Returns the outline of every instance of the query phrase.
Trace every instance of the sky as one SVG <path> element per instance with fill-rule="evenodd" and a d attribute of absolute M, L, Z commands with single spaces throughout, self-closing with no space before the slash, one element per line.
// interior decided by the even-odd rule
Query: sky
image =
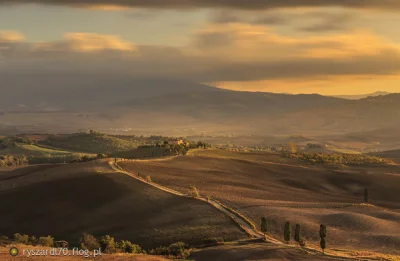
<path fill-rule="evenodd" d="M 237 90 L 294 93 L 318 93 L 326 95 L 361 94 L 379 91 L 400 92 L 400 5 L 399 0 L 259 0 L 255 1 L 231 0 L 17 0 L 0 0 L 0 72 L 21 75 L 60 72 L 70 75 L 74 73 L 107 74 L 134 77 L 167 77 L 211 84 L 223 88 Z"/>

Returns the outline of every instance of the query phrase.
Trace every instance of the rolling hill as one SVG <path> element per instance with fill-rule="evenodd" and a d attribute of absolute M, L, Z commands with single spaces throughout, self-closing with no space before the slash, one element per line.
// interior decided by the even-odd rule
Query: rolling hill
<path fill-rule="evenodd" d="M 63 133 L 76 132 L 82 129 L 94 129 L 104 132 L 111 132 L 123 129 L 142 134 L 154 133 L 178 136 L 194 135 L 204 133 L 216 134 L 225 133 L 266 135 L 271 134 L 323 135 L 352 133 L 374 130 L 378 128 L 398 128 L 400 120 L 399 110 L 400 94 L 391 94 L 354 100 L 310 94 L 297 95 L 255 92 L 231 91 L 191 82 L 168 79 L 141 79 L 117 76 L 63 75 L 48 75 L 34 74 L 23 77 L 9 74 L 4 76 L 1 88 L 7 88 L 7 96 L 0 97 L 0 133 L 42 132 Z"/>
<path fill-rule="evenodd" d="M 81 233 L 86 232 L 99 236 L 109 234 L 120 240 L 129 240 L 146 248 L 152 248 L 181 241 L 192 244 L 202 244 L 205 238 L 221 237 L 228 241 L 247 237 L 245 233 L 231 220 L 223 214 L 205 203 L 192 199 L 175 196 L 151 187 L 123 174 L 112 171 L 106 161 L 94 161 L 85 163 L 50 166 L 35 166 L 9 171 L 0 171 L 0 204 L 6 209 L 13 209 L 3 213 L 0 218 L 0 231 L 8 236 L 19 233 L 41 236 L 51 235 L 58 239 L 66 240 L 73 245 L 78 245 Z"/>
<path fill-rule="evenodd" d="M 208 155 L 206 150 L 203 154 L 180 157 L 170 161 L 133 161 L 120 164 L 125 169 L 135 173 L 139 172 L 143 175 L 150 175 L 155 182 L 182 192 L 187 192 L 189 184 L 199 189 L 201 195 L 205 196 L 209 195 L 225 204 L 234 208 L 252 220 L 258 226 L 260 217 L 265 216 L 268 222 L 269 233 L 277 239 L 281 239 L 283 234 L 283 224 L 287 219 L 294 224 L 301 224 L 303 228 L 303 234 L 309 243 L 317 246 L 319 238 L 318 234 L 319 224 L 326 224 L 329 229 L 329 240 L 330 248 L 340 248 L 356 250 L 381 251 L 393 253 L 399 249 L 400 239 L 400 231 L 397 224 L 400 219 L 400 196 L 397 192 L 399 188 L 399 175 L 390 173 L 399 173 L 399 166 L 389 166 L 368 168 L 358 167 L 317 167 L 303 166 L 298 163 L 277 161 L 274 155 L 261 153 L 255 156 L 251 154 L 230 152 L 224 155 L 222 151 L 217 158 L 211 149 L 212 154 Z M 365 185 L 369 187 L 371 204 L 363 204 L 363 193 Z"/>
<path fill-rule="evenodd" d="M 390 94 L 391 93 L 386 92 L 378 91 L 376 92 L 367 94 L 355 95 L 336 95 L 332 97 L 334 97 L 347 99 L 354 100 L 361 99 L 365 98 L 370 97 L 382 96 Z"/>

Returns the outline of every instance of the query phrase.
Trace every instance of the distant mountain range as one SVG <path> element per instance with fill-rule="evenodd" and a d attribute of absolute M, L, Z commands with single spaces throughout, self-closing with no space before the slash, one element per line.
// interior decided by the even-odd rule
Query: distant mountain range
<path fill-rule="evenodd" d="M 24 126 L 24 130 L 31 130 L 29 126 L 36 126 L 32 131 L 51 131 L 64 132 L 92 128 L 98 130 L 125 128 L 141 133 L 164 133 L 182 135 L 190 135 L 204 133 L 282 134 L 321 135 L 360 132 L 382 128 L 397 128 L 400 124 L 400 94 L 390 94 L 379 92 L 356 100 L 340 97 L 330 97 L 313 94 L 292 95 L 256 92 L 244 92 L 225 90 L 197 83 L 167 79 L 136 79 L 127 77 L 100 75 L 93 76 L 87 75 L 9 75 L 1 75 L 0 95 L 0 126 Z"/>
<path fill-rule="evenodd" d="M 335 97 L 340 98 L 353 100 L 366 98 L 369 97 L 383 96 L 391 94 L 388 92 L 379 91 L 372 93 L 368 94 L 352 95 L 339 95 L 333 96 L 331 97 Z"/>

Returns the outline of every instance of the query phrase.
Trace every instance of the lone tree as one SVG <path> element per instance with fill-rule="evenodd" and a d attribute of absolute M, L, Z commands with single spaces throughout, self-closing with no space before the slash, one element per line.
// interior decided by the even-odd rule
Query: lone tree
<path fill-rule="evenodd" d="M 152 183 L 152 180 L 150 176 L 146 176 L 146 182 L 151 183 Z"/>
<path fill-rule="evenodd" d="M 192 197 L 196 198 L 200 196 L 198 189 L 194 186 L 190 186 L 188 195 L 191 197 Z"/>
<path fill-rule="evenodd" d="M 284 239 L 287 244 L 290 242 L 291 234 L 291 229 L 290 222 L 287 221 L 285 224 L 284 231 Z"/>
<path fill-rule="evenodd" d="M 261 220 L 261 230 L 264 234 L 264 239 L 266 238 L 267 228 L 267 221 L 265 217 L 262 217 Z"/>
<path fill-rule="evenodd" d="M 367 204 L 368 202 L 368 187 L 365 187 L 364 194 L 364 200 Z"/>
<path fill-rule="evenodd" d="M 323 252 L 323 254 L 326 247 L 326 238 L 325 240 L 327 233 L 326 226 L 322 224 L 320 226 L 320 230 L 319 232 L 321 240 L 320 241 L 320 245 Z"/>
<path fill-rule="evenodd" d="M 298 224 L 296 224 L 295 228 L 295 232 L 294 239 L 296 242 L 300 242 L 300 240 L 301 226 Z"/>

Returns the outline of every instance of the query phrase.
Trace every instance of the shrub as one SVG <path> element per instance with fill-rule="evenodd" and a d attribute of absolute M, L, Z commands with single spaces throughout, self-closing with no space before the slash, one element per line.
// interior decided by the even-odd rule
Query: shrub
<path fill-rule="evenodd" d="M 199 197 L 199 193 L 198 189 L 194 186 L 190 186 L 189 192 L 188 195 L 192 197 Z"/>
<path fill-rule="evenodd" d="M 0 246 L 6 246 L 12 243 L 11 239 L 10 239 L 6 236 L 0 236 Z"/>
<path fill-rule="evenodd" d="M 143 252 L 142 248 L 138 245 L 134 244 L 129 241 L 122 240 L 116 244 L 117 248 L 122 252 L 127 253 L 141 253 Z"/>
<path fill-rule="evenodd" d="M 27 235 L 22 235 L 18 233 L 17 233 L 15 234 L 14 235 L 14 241 L 17 243 L 19 243 L 27 245 L 29 242 L 29 236 Z"/>
<path fill-rule="evenodd" d="M 38 245 L 38 239 L 34 236 L 30 236 L 29 239 L 29 244 L 35 246 L 37 243 Z"/>
<path fill-rule="evenodd" d="M 85 233 L 83 233 L 81 238 L 80 241 L 80 245 L 82 249 L 87 250 L 93 251 L 95 249 L 99 249 L 100 247 L 100 245 L 98 241 L 93 235 Z"/>
<path fill-rule="evenodd" d="M 101 237 L 100 242 L 99 240 L 100 246 L 103 252 L 108 254 L 115 253 L 116 253 L 117 249 L 116 247 L 114 238 L 109 235 L 108 235 Z"/>
<path fill-rule="evenodd" d="M 188 257 L 192 251 L 192 249 L 187 245 L 183 242 L 178 242 L 173 244 L 171 244 L 168 248 L 170 256 L 171 255 L 179 258 L 183 258 L 184 259 Z"/>
<path fill-rule="evenodd" d="M 307 244 L 305 238 L 301 237 L 300 236 L 299 242 L 298 240 L 300 247 L 302 247 L 303 248 L 307 246 Z"/>
<path fill-rule="evenodd" d="M 105 154 L 97 154 L 97 159 L 100 159 L 107 158 L 107 155 Z"/>
<path fill-rule="evenodd" d="M 59 248 L 68 248 L 69 244 L 68 242 L 64 240 L 59 240 L 61 241 L 55 241 L 55 246 Z"/>
<path fill-rule="evenodd" d="M 168 248 L 164 246 L 161 246 L 155 249 L 152 249 L 150 252 L 151 255 L 156 255 L 167 256 L 169 255 L 168 250 Z"/>
<path fill-rule="evenodd" d="M 46 236 L 48 237 L 40 237 L 38 241 L 40 245 L 48 247 L 53 247 L 54 245 L 54 238 L 50 236 Z"/>
<path fill-rule="evenodd" d="M 185 259 L 191 254 L 192 250 L 188 245 L 183 242 L 176 242 L 178 243 L 174 243 L 167 247 L 159 247 L 150 251 L 151 254 L 156 255 L 160 255 L 177 258 L 184 259 Z"/>

